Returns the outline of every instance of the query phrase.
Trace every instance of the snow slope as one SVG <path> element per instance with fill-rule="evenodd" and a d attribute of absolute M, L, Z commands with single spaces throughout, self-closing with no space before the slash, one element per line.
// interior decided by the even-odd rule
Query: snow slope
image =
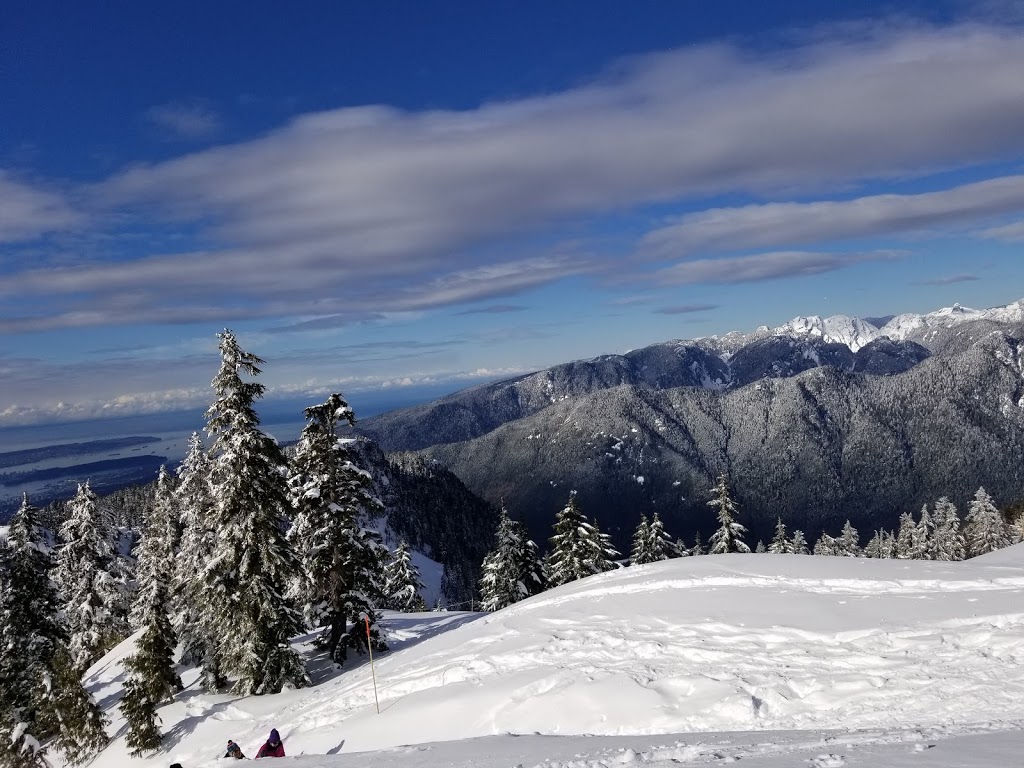
<path fill-rule="evenodd" d="M 960 564 L 775 555 L 704 556 L 624 569 L 570 584 L 490 615 L 460 613 L 389 615 L 385 621 L 394 650 L 376 660 L 381 713 L 376 714 L 370 670 L 365 664 L 336 675 L 311 657 L 315 687 L 264 697 L 209 696 L 196 689 L 191 671 L 184 676 L 190 688 L 162 711 L 167 750 L 139 764 L 211 766 L 229 737 L 253 755 L 270 727 L 279 728 L 291 755 L 330 755 L 294 761 L 301 766 L 398 765 L 431 768 L 452 765 L 539 765 L 593 768 L 634 763 L 719 763 L 739 756 L 749 765 L 843 765 L 853 754 L 864 765 L 1006 765 L 1005 757 L 1024 747 L 1024 546 Z M 90 686 L 108 710 L 115 705 L 122 682 L 121 658 L 132 649 L 128 640 L 89 671 Z M 98 768 L 128 765 L 119 715 L 111 710 L 114 743 L 92 764 Z M 343 756 L 360 750 L 387 750 L 374 756 Z"/>

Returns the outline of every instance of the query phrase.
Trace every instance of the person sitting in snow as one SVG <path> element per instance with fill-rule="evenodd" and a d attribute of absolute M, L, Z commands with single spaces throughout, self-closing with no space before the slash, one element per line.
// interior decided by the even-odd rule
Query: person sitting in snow
<path fill-rule="evenodd" d="M 268 740 L 261 746 L 255 758 L 270 757 L 284 757 L 285 753 L 283 743 L 276 728 L 271 730 Z"/>
<path fill-rule="evenodd" d="M 246 759 L 239 746 L 233 741 L 229 739 L 224 757 L 230 757 L 236 759 Z"/>

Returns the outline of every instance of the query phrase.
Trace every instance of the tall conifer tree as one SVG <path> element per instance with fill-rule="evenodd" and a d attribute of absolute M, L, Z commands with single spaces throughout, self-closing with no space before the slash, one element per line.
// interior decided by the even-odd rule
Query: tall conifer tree
<path fill-rule="evenodd" d="M 933 553 L 934 559 L 941 561 L 962 561 L 965 556 L 965 543 L 963 534 L 961 530 L 959 516 L 957 509 L 947 497 L 942 497 L 935 503 L 934 524 L 934 538 Z"/>
<path fill-rule="evenodd" d="M 917 553 L 918 536 L 916 524 L 910 512 L 903 512 L 900 517 L 900 526 L 896 538 L 894 548 L 894 556 L 899 559 L 914 559 Z"/>
<path fill-rule="evenodd" d="M 935 529 L 933 519 L 926 503 L 922 508 L 913 539 L 913 545 L 914 559 L 934 560 L 934 541 Z"/>
<path fill-rule="evenodd" d="M 740 553 L 750 553 L 750 548 L 743 540 L 743 536 L 748 530 L 736 520 L 738 509 L 736 503 L 731 497 L 726 476 L 724 474 L 719 476 L 713 492 L 713 497 L 707 505 L 716 508 L 718 520 L 720 526 L 709 542 L 709 548 L 710 554 Z"/>
<path fill-rule="evenodd" d="M 58 599 L 50 578 L 51 556 L 38 524 L 38 511 L 24 495 L 22 504 L 11 521 L 6 546 L 0 556 L 0 719 L 0 726 L 7 732 L 0 736 L 0 764 L 23 768 L 47 765 L 42 744 L 51 739 L 70 763 L 84 762 L 107 743 L 103 716 L 72 670 L 64 629 L 57 620 Z"/>
<path fill-rule="evenodd" d="M 181 658 L 183 663 L 197 665 L 202 668 L 201 682 L 206 691 L 215 692 L 225 687 L 228 682 L 224 674 L 218 642 L 217 612 L 207 608 L 220 600 L 223 593 L 217 580 L 217 571 L 208 567 L 213 557 L 216 533 L 213 527 L 212 463 L 199 434 L 194 431 L 190 438 L 187 454 L 177 471 L 179 481 L 175 493 L 175 503 L 178 512 L 180 535 L 179 550 L 175 562 L 173 586 L 176 608 L 172 616 L 172 621 L 183 648 Z"/>
<path fill-rule="evenodd" d="M 64 604 L 64 610 L 70 636 L 69 648 L 74 666 L 80 674 L 125 636 L 127 628 L 123 620 L 117 619 L 115 606 L 122 597 L 118 594 L 119 586 L 111 573 L 114 557 L 112 533 L 99 509 L 97 496 L 86 483 L 78 486 L 77 494 L 68 504 L 70 515 L 59 531 L 64 544 L 59 551 L 54 577 Z"/>
<path fill-rule="evenodd" d="M 788 539 L 785 525 L 779 516 L 778 518 L 774 536 L 768 548 L 769 553 L 782 554 L 789 554 L 793 553 L 793 543 Z"/>
<path fill-rule="evenodd" d="M 838 555 L 849 557 L 856 557 L 861 555 L 860 541 L 859 532 L 852 525 L 848 519 L 844 525 L 839 538 L 835 540 Z"/>
<path fill-rule="evenodd" d="M 798 529 L 794 531 L 790 547 L 794 554 L 809 555 L 810 551 L 803 531 Z"/>
<path fill-rule="evenodd" d="M 294 517 L 288 537 L 298 556 L 301 567 L 292 590 L 303 610 L 306 623 L 311 628 L 325 628 L 317 642 L 337 662 L 343 661 L 350 647 L 362 653 L 367 644 L 365 624 L 368 619 L 376 648 L 383 648 L 376 625 L 377 618 L 376 603 L 383 598 L 383 568 L 387 553 L 378 534 L 366 524 L 384 507 L 373 493 L 372 476 L 357 465 L 357 456 L 336 435 L 339 422 L 355 425 L 354 413 L 340 393 L 334 393 L 322 404 L 305 409 L 306 423 L 291 468 L 289 491 Z"/>
<path fill-rule="evenodd" d="M 630 555 L 630 565 L 639 565 L 653 562 L 652 555 L 649 549 L 650 539 L 650 524 L 646 514 L 641 514 L 640 520 L 634 533 Z"/>
<path fill-rule="evenodd" d="M 676 550 L 674 545 L 664 529 L 664 525 L 658 513 L 656 512 L 652 515 L 649 527 L 649 550 L 651 554 L 652 561 L 655 562 L 668 559 L 676 555 Z"/>
<path fill-rule="evenodd" d="M 218 647 L 224 671 L 237 677 L 236 692 L 243 695 L 278 693 L 286 683 L 299 687 L 309 683 L 301 656 L 290 646 L 290 639 L 302 631 L 301 618 L 285 597 L 287 585 L 295 578 L 299 565 L 283 534 L 288 501 L 285 457 L 275 441 L 260 430 L 254 402 L 264 394 L 264 385 L 243 380 L 241 375 L 259 376 L 262 359 L 241 349 L 232 331 L 219 333 L 221 366 L 212 384 L 217 397 L 207 412 L 207 431 L 213 439 L 213 475 L 215 550 L 206 570 L 222 591 L 221 599 L 201 607 L 210 613 L 222 635 Z"/>
<path fill-rule="evenodd" d="M 406 541 L 401 541 L 392 555 L 391 560 L 384 569 L 383 575 L 384 607 L 398 611 L 407 612 L 426 611 L 426 605 L 422 595 L 423 586 L 418 569 L 412 562 L 410 549 Z"/>
<path fill-rule="evenodd" d="M 496 611 L 544 590 L 547 581 L 545 568 L 537 552 L 537 547 L 526 535 L 521 524 L 511 519 L 502 504 L 493 550 L 484 558 L 480 588 L 483 611 Z"/>
<path fill-rule="evenodd" d="M 1009 546 L 1013 542 L 1009 528 L 991 497 L 981 486 L 971 503 L 965 520 L 964 533 L 968 558 L 984 554 Z"/>
<path fill-rule="evenodd" d="M 137 642 L 135 654 L 126 659 L 124 665 L 128 675 L 121 707 L 129 727 L 127 741 L 135 756 L 158 749 L 162 739 L 155 706 L 170 699 L 183 688 L 173 660 L 177 640 L 169 616 L 169 592 L 172 575 L 177 528 L 173 489 L 165 467 L 160 467 L 154 503 L 139 549 L 139 596 L 136 609 L 137 622 L 144 630 Z"/>
<path fill-rule="evenodd" d="M 546 563 L 551 585 L 557 586 L 614 568 L 612 560 L 618 553 L 607 543 L 607 538 L 580 510 L 576 501 L 576 494 L 573 490 L 566 505 L 556 516 L 554 534 L 550 540 L 551 550 Z"/>

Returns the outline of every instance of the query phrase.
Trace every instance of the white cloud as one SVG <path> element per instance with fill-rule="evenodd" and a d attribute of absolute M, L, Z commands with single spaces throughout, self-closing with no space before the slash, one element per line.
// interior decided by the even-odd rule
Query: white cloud
<path fill-rule="evenodd" d="M 918 194 L 881 194 L 840 201 L 788 202 L 713 209 L 683 216 L 672 224 L 652 231 L 643 238 L 639 252 L 647 257 L 676 258 L 707 252 L 796 245 L 919 231 L 928 228 L 943 228 L 969 221 L 998 216 L 1024 209 L 1024 176 L 1007 176 L 938 191 Z M 986 231 L 992 237 L 1024 236 L 1024 226 L 1020 224 Z"/>
<path fill-rule="evenodd" d="M 730 284 L 816 275 L 871 261 L 892 261 L 907 256 L 904 252 L 884 251 L 861 253 L 829 253 L 794 251 L 765 253 L 736 257 L 694 260 L 682 263 L 657 271 L 654 277 L 659 283 L 679 285 L 697 283 L 713 283 Z"/>
<path fill-rule="evenodd" d="M 790 195 L 1018 156 L 1024 151 L 1024 31 L 976 24 L 938 28 L 878 24 L 876 29 L 818 31 L 813 40 L 784 52 L 751 52 L 727 45 L 709 45 L 631 60 L 592 83 L 562 93 L 456 111 L 407 112 L 380 106 L 341 109 L 303 116 L 261 138 L 126 170 L 86 191 L 95 205 L 126 215 L 164 216 L 202 233 L 208 250 L 43 271 L 26 268 L 4 277 L 0 294 L 22 299 L 0 311 L 5 331 L 50 327 L 248 317 L 325 316 L 422 309 L 504 296 L 568 276 L 626 267 L 607 256 L 557 253 L 519 259 L 494 244 L 549 228 L 554 222 L 720 193 Z M 853 232 L 900 226 L 876 201 L 840 211 Z M 750 243 L 757 239 L 757 216 L 777 215 L 791 237 L 806 237 L 784 209 L 748 210 Z M 61 308 L 45 302 L 58 295 Z"/>
<path fill-rule="evenodd" d="M 1010 242 L 1019 242 L 1024 241 L 1024 220 L 1006 225 L 987 229 L 980 233 L 985 238 L 1005 241 Z"/>
<path fill-rule="evenodd" d="M 57 191 L 17 180 L 11 174 L 0 169 L 0 243 L 32 239 L 44 234 L 77 226 L 83 222 L 83 216 L 73 208 L 64 195 Z"/>

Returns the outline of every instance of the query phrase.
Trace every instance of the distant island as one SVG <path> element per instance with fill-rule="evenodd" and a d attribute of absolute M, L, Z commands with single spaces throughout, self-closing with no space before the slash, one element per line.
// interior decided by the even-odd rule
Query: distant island
<path fill-rule="evenodd" d="M 142 445 L 160 441 L 161 438 L 153 436 L 128 436 L 126 437 L 103 439 L 84 442 L 59 444 L 36 448 L 5 452 L 0 452 L 0 469 L 74 456 Z"/>
<path fill-rule="evenodd" d="M 130 457 L 108 459 L 67 466 L 59 466 L 4 473 L 0 473 L 0 486 L 10 486 L 68 478 L 77 478 L 83 482 L 96 473 L 121 472 L 126 470 L 149 469 L 154 470 L 167 461 L 167 457 L 154 455 L 141 455 Z"/>

